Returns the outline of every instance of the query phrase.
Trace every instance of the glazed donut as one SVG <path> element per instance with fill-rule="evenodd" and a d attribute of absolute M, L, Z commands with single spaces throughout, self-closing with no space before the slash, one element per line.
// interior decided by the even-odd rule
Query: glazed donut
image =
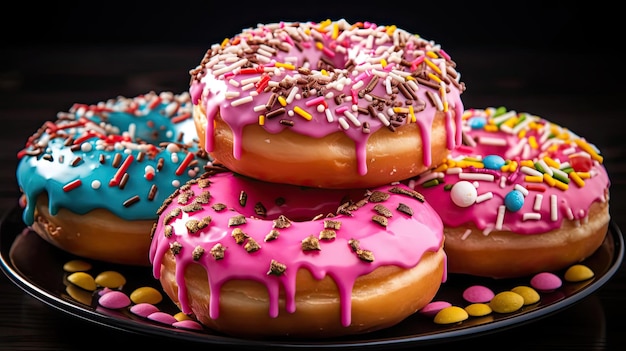
<path fill-rule="evenodd" d="M 361 333 L 384 328 L 398 323 L 431 301 L 446 278 L 442 223 L 439 217 L 418 193 L 403 185 L 389 185 L 371 190 L 345 189 L 323 189 L 264 182 L 215 167 L 176 191 L 164 204 L 154 229 L 150 257 L 155 278 L 159 279 L 165 293 L 187 314 L 192 315 L 203 324 L 219 332 L 240 337 L 327 337 Z"/>
<path fill-rule="evenodd" d="M 201 145 L 214 159 L 235 172 L 270 182 L 327 188 L 353 188 L 378 186 L 413 177 L 426 170 L 461 142 L 460 123 L 463 107 L 460 97 L 465 88 L 449 55 L 436 44 L 394 26 L 379 26 L 367 22 L 351 24 L 344 20 L 319 22 L 282 22 L 245 29 L 240 34 L 210 47 L 199 66 L 191 70 L 190 91 L 194 106 L 194 117 Z"/>
<path fill-rule="evenodd" d="M 449 272 L 500 278 L 518 277 L 546 271 L 557 271 L 587 258 L 601 245 L 607 233 L 609 222 L 609 177 L 602 163 L 603 158 L 595 146 L 571 131 L 536 115 L 499 108 L 490 107 L 485 109 L 468 109 L 463 116 L 464 145 L 454 150 L 442 165 L 410 181 L 410 186 L 421 193 L 443 219 Z"/>
<path fill-rule="evenodd" d="M 149 266 L 150 229 L 157 218 L 157 210 L 171 193 L 189 179 L 200 173 L 208 160 L 207 154 L 199 148 L 191 111 L 190 95 L 186 92 L 179 95 L 168 92 L 150 92 L 133 98 L 119 97 L 94 104 L 75 104 L 66 112 L 58 112 L 56 120 L 46 122 L 28 139 L 24 148 L 18 154 L 17 182 L 22 193 L 20 203 L 23 207 L 23 221 L 43 238 L 63 250 L 82 257 L 123 264 Z"/>

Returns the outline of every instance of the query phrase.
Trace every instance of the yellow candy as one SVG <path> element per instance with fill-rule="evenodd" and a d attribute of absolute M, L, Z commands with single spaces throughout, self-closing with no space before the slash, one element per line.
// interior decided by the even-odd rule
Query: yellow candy
<path fill-rule="evenodd" d="M 131 301 L 135 303 L 135 304 L 144 303 L 157 304 L 162 301 L 162 296 L 160 292 L 154 288 L 150 287 L 141 287 L 131 292 L 130 297 Z"/>
<path fill-rule="evenodd" d="M 540 300 L 540 296 L 538 292 L 534 289 L 532 287 L 524 286 L 518 286 L 512 289 L 511 290 L 511 291 L 518 294 L 523 297 L 524 301 L 523 305 L 528 305 L 533 304 L 539 301 Z"/>
<path fill-rule="evenodd" d="M 564 279 L 569 282 L 578 282 L 586 280 L 594 277 L 594 272 L 588 267 L 579 263 L 568 268 L 564 276 Z"/>
<path fill-rule="evenodd" d="M 524 298 L 517 293 L 510 291 L 505 291 L 497 294 L 494 297 L 489 303 L 489 307 L 490 306 L 494 312 L 501 313 L 508 313 L 516 311 L 522 307 L 524 303 Z"/>
<path fill-rule="evenodd" d="M 490 314 L 492 311 L 491 307 L 487 304 L 483 303 L 474 303 L 465 307 L 465 311 L 467 312 L 469 316 L 475 317 L 484 316 Z"/>
<path fill-rule="evenodd" d="M 120 288 L 127 282 L 124 276 L 118 272 L 114 271 L 106 271 L 97 275 L 95 279 L 96 284 L 103 287 L 114 288 Z"/>
<path fill-rule="evenodd" d="M 69 285 L 66 287 L 66 291 L 70 297 L 71 297 L 75 300 L 85 305 L 90 306 L 91 306 L 92 298 L 92 293 L 85 290 L 74 285 Z"/>
<path fill-rule="evenodd" d="M 91 264 L 85 261 L 76 259 L 77 260 L 72 260 L 65 263 L 63 266 L 64 271 L 72 273 L 72 272 L 87 271 L 91 269 L 92 268 Z"/>
<path fill-rule="evenodd" d="M 90 275 L 84 272 L 77 272 L 70 274 L 66 279 L 71 283 L 83 289 L 90 291 L 94 291 L 97 288 L 94 278 Z"/>
<path fill-rule="evenodd" d="M 174 317 L 177 321 L 190 320 L 192 319 L 189 316 L 182 312 L 179 312 L 175 314 Z"/>
<path fill-rule="evenodd" d="M 469 316 L 467 311 L 460 307 L 456 306 L 450 306 L 444 308 L 437 313 L 434 318 L 434 322 L 438 324 L 451 324 L 460 322 L 466 320 Z"/>

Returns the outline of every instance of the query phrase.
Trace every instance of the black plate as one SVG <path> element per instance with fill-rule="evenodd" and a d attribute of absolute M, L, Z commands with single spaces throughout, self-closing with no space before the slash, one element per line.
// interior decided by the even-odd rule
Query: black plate
<path fill-rule="evenodd" d="M 452 341 L 498 331 L 528 323 L 562 310 L 588 296 L 607 282 L 620 267 L 624 254 L 624 239 L 618 226 L 612 221 L 602 246 L 583 263 L 593 270 L 595 275 L 592 279 L 577 283 L 564 282 L 562 287 L 550 293 L 542 293 L 540 302 L 525 307 L 515 312 L 504 314 L 493 313 L 484 317 L 472 317 L 460 323 L 449 325 L 439 325 L 434 323 L 431 318 L 417 313 L 396 326 L 380 331 L 362 335 L 338 338 L 309 340 L 275 339 L 254 340 L 230 337 L 208 330 L 199 331 L 176 328 L 139 317 L 126 310 L 109 310 L 99 307 L 96 302 L 79 302 L 67 293 L 67 273 L 62 269 L 65 262 L 78 258 L 62 251 L 44 241 L 34 232 L 25 227 L 21 219 L 21 209 L 15 208 L 4 215 L 0 224 L 0 251 L 1 267 L 10 280 L 30 295 L 52 307 L 84 320 L 121 330 L 149 335 L 155 335 L 208 344 L 264 348 L 268 347 L 283 348 L 340 348 L 385 349 Z M 521 285 L 530 285 L 530 278 L 496 280 L 470 276 L 450 274 L 434 300 L 443 300 L 462 307 L 468 304 L 462 298 L 462 291 L 472 285 L 485 285 L 497 293 Z M 133 267 L 90 261 L 93 266 L 90 272 L 94 275 L 105 270 L 115 270 L 127 277 L 127 284 L 121 289 L 128 294 L 138 287 L 150 286 L 162 291 L 158 282 L 153 278 L 149 267 Z M 173 314 L 178 312 L 177 308 L 163 293 L 164 299 L 158 306 L 162 311 Z M 553 272 L 562 277 L 564 272 Z"/>

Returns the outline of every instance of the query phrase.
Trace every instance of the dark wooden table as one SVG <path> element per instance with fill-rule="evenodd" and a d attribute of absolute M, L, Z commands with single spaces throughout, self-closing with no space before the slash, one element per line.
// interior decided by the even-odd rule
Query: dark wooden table
<path fill-rule="evenodd" d="M 15 208 L 19 194 L 15 178 L 16 154 L 27 138 L 46 120 L 53 119 L 57 111 L 67 110 L 74 102 L 92 103 L 119 95 L 132 96 L 149 91 L 184 91 L 188 85 L 188 70 L 196 66 L 204 51 L 205 47 L 161 45 L 129 46 L 62 47 L 34 48 L 24 47 L 3 49 L 0 67 L 0 121 L 4 123 L 0 130 L 0 209 L 4 212 Z M 588 64 L 570 53 L 517 50 L 461 49 L 448 49 L 458 63 L 467 86 L 464 96 L 466 107 L 503 106 L 544 116 L 585 136 L 602 150 L 612 182 L 610 203 L 612 218 L 619 228 L 626 228 L 626 139 L 624 135 L 624 91 L 620 69 L 607 61 Z M 626 312 L 626 269 L 621 268 L 605 286 L 579 302 L 561 311 L 517 327 L 443 344 L 452 349 L 474 347 L 514 350 L 540 350 L 573 349 L 587 350 L 614 349 L 626 345 L 626 335 L 623 331 L 623 319 Z M 184 349 L 204 347 L 215 350 L 220 348 L 123 331 L 88 322 L 52 308 L 32 297 L 0 273 L 0 350 L 85 350 L 95 348 L 118 348 L 129 342 L 147 349 L 152 347 Z M 441 345 L 423 345 L 424 349 L 436 349 Z"/>

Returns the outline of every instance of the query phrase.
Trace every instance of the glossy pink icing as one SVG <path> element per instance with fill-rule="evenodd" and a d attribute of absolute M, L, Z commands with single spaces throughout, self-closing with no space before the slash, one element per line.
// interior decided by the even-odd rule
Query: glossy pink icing
<path fill-rule="evenodd" d="M 366 198 L 367 191 L 362 189 L 340 190 L 326 190 L 263 182 L 228 172 L 219 172 L 214 175 L 206 174 L 202 177 L 191 181 L 165 203 L 154 231 L 150 254 L 154 277 L 160 278 L 163 255 L 170 250 L 176 254 L 176 280 L 181 311 L 190 313 L 184 274 L 186 267 L 192 264 L 200 264 L 206 269 L 211 293 L 209 310 L 211 318 L 219 318 L 220 287 L 231 279 L 251 279 L 265 284 L 270 298 L 269 313 L 273 318 L 279 314 L 279 291 L 284 288 L 286 309 L 290 313 L 295 312 L 296 273 L 301 269 L 308 269 L 317 280 L 329 276 L 336 282 L 340 294 L 342 322 L 347 327 L 351 322 L 351 292 L 355 279 L 387 264 L 408 268 L 418 264 L 424 252 L 438 252 L 443 240 L 443 223 L 433 209 L 416 195 L 391 193 L 393 188 L 413 191 L 404 185 L 388 185 L 373 190 L 391 195 L 385 202 L 364 201 L 363 206 L 350 212 L 326 218 L 326 214 L 334 214 L 346 198 L 358 202 Z M 325 218 L 341 223 L 335 231 L 336 237 L 329 239 L 319 239 L 319 250 L 303 250 L 303 241 L 310 236 L 317 237 L 324 228 Z M 274 220 L 285 215 L 291 222 L 288 228 L 276 228 L 280 234 L 273 240 L 265 241 L 266 236 L 274 227 Z M 392 212 L 386 227 L 373 221 L 376 205 L 382 205 Z M 351 239 L 358 240 L 358 248 L 371 252 L 374 261 L 360 259 L 349 243 Z M 186 227 L 190 220 L 201 220 L 211 217 L 206 227 L 192 234 Z M 281 274 L 269 274 L 271 260 L 284 264 L 287 269 Z M 240 228 L 248 237 L 245 243 L 237 243 L 232 235 L 234 228 Z M 222 259 L 217 259 L 209 252 L 218 243 L 226 248 Z M 239 213 L 245 217 L 245 223 L 231 226 L 228 221 Z M 172 215 L 172 211 L 194 204 L 199 205 L 195 210 Z M 249 252 L 244 245 L 251 239 L 261 246 L 258 250 Z M 397 210 L 399 203 L 405 204 L 414 211 L 412 215 Z M 194 259 L 194 249 L 203 248 L 203 254 Z M 226 209 L 218 211 L 212 207 L 219 203 L 224 204 Z M 256 204 L 263 204 L 265 211 L 255 212 Z M 211 195 L 206 202 L 200 194 L 208 191 Z M 242 194 L 248 197 L 243 206 L 240 201 Z M 316 220 L 311 219 L 319 214 L 324 216 Z M 441 282 L 447 280 L 445 271 Z"/>
<path fill-rule="evenodd" d="M 602 164 L 603 159 L 594 145 L 567 129 L 538 116 L 498 108 L 468 109 L 462 118 L 466 144 L 452 152 L 444 166 L 410 181 L 411 186 L 422 194 L 441 216 L 445 226 L 458 227 L 472 223 L 486 234 L 496 229 L 511 231 L 520 234 L 538 234 L 559 228 L 565 219 L 577 221 L 580 225 L 585 223 L 592 203 L 608 201 L 608 190 L 610 183 L 606 170 Z M 491 193 L 493 197 L 466 207 L 460 207 L 454 204 L 448 187 L 457 183 L 461 177 L 473 173 L 490 173 L 495 175 L 494 180 L 468 180 L 475 183 L 478 196 Z M 498 218 L 499 207 L 504 205 L 504 197 L 518 185 L 527 190 L 522 207 L 516 211 L 505 209 L 502 222 Z M 494 170 L 479 167 L 487 155 L 499 155 L 507 162 L 516 161 L 519 166 L 513 170 L 509 168 Z M 546 159 L 558 162 L 555 166 L 567 173 L 562 182 L 550 183 L 555 177 L 544 176 Z M 537 183 L 527 179 L 524 164 L 541 173 L 544 180 Z M 577 185 L 570 172 L 586 177 L 583 186 Z M 472 168 L 470 164 L 463 165 L 463 160 L 477 160 Z M 456 166 L 462 166 L 461 173 L 454 172 Z M 551 204 L 552 196 L 556 200 L 554 208 Z M 524 216 L 535 216 L 533 220 Z"/>
<path fill-rule="evenodd" d="M 408 123 L 417 123 L 421 128 L 423 145 L 431 145 L 431 131 L 435 111 L 444 111 L 446 118 L 447 146 L 452 149 L 461 143 L 460 122 L 463 107 L 460 97 L 465 88 L 451 58 L 436 44 L 394 26 L 379 26 L 369 22 L 350 24 L 344 20 L 334 21 L 328 20 L 320 23 L 308 22 L 282 22 L 249 28 L 221 44 L 215 44 L 207 52 L 200 65 L 191 72 L 192 79 L 190 90 L 194 104 L 203 103 L 207 116 L 206 151 L 212 151 L 214 118 L 218 112 L 234 133 L 234 158 L 239 159 L 242 152 L 242 132 L 245 125 L 258 124 L 260 116 L 264 116 L 263 126 L 268 133 L 278 133 L 288 128 L 296 133 L 316 138 L 342 131 L 354 141 L 359 175 L 367 174 L 366 146 L 369 135 L 382 128 L 390 121 L 393 128 Z M 428 166 L 432 164 L 431 149 L 424 148 L 423 163 Z M 272 100 L 274 95 L 281 95 L 284 101 Z M 276 117 L 269 117 L 282 109 Z"/>

